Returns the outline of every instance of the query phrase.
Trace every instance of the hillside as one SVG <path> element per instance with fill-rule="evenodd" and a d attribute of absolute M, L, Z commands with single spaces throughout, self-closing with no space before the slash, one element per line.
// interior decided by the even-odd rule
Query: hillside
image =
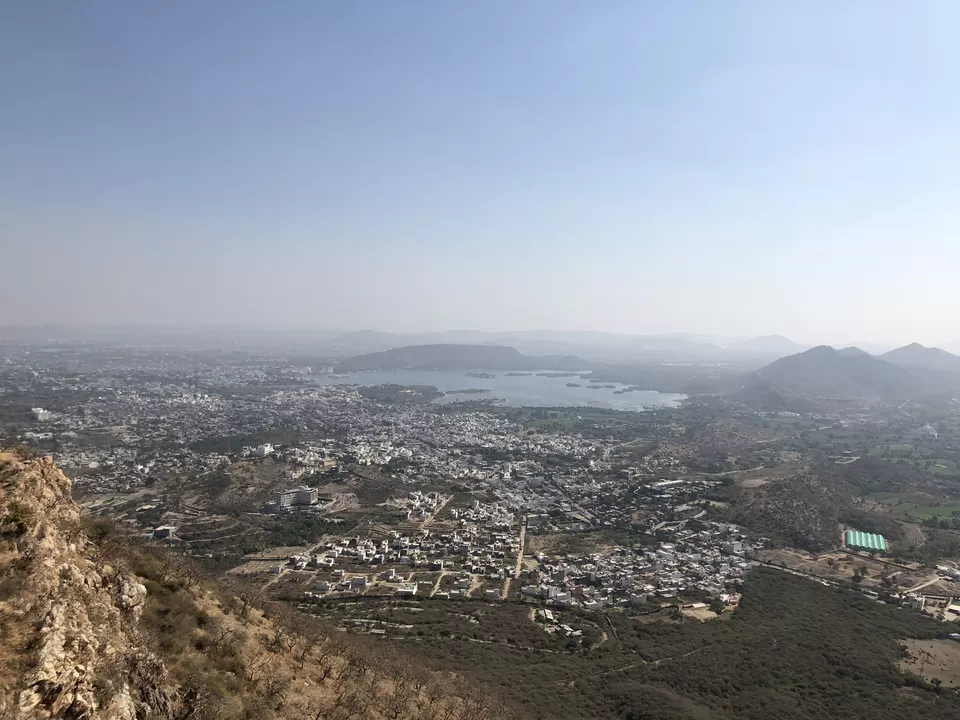
<path fill-rule="evenodd" d="M 960 377 L 960 357 L 939 348 L 926 347 L 918 343 L 914 343 L 885 353 L 879 357 L 890 363 L 906 368 L 920 369 L 938 373 L 949 373 Z"/>
<path fill-rule="evenodd" d="M 387 370 L 463 370 L 474 369 L 497 370 L 536 370 L 543 369 L 576 370 L 584 369 L 588 363 L 574 356 L 524 356 L 512 347 L 491 345 L 449 344 L 432 344 L 407 346 L 357 356 L 340 363 L 336 369 L 341 372 Z"/>
<path fill-rule="evenodd" d="M 836 546 L 839 540 L 839 523 L 846 522 L 871 532 L 878 532 L 893 540 L 899 539 L 904 531 L 892 517 L 863 509 L 872 506 L 862 498 L 874 493 L 908 491 L 937 493 L 944 481 L 912 465 L 902 465 L 872 458 L 861 458 L 853 462 L 840 464 L 828 462 L 806 468 L 778 481 L 755 488 L 739 488 L 731 517 L 734 521 L 798 547 L 818 551 Z"/>
<path fill-rule="evenodd" d="M 743 392 L 749 394 L 754 388 L 763 387 L 801 397 L 868 399 L 891 401 L 904 400 L 928 389 L 927 380 L 910 371 L 887 361 L 850 348 L 840 351 L 828 346 L 818 346 L 807 351 L 779 359 L 750 375 L 745 381 Z"/>
<path fill-rule="evenodd" d="M 262 602 L 256 593 L 242 585 L 227 588 L 204 581 L 187 561 L 138 544 L 134 538 L 113 536 L 108 526 L 84 522 L 70 495 L 70 482 L 50 460 L 0 452 L 0 689 L 0 716 L 6 720 L 68 719 L 73 720 L 211 720 L 215 718 L 247 718 L 254 720 L 321 718 L 488 718 L 513 717 L 492 695 L 447 673 L 426 671 L 397 652 L 341 633 L 281 605 Z"/>

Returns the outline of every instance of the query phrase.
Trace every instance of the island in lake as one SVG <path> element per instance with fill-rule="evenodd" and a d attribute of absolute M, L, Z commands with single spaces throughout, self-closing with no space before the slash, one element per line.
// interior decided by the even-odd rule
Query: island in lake
<path fill-rule="evenodd" d="M 505 372 L 505 377 L 517 377 L 530 376 L 534 374 L 530 372 Z"/>
<path fill-rule="evenodd" d="M 469 389 L 464 389 L 448 391 L 444 394 L 451 395 L 464 395 L 481 394 L 490 392 L 490 389 L 471 388 L 467 388 Z"/>
<path fill-rule="evenodd" d="M 576 377 L 580 374 L 576 372 L 541 372 L 536 374 L 539 377 L 555 378 L 572 377 Z"/>
<path fill-rule="evenodd" d="M 568 387 L 581 387 L 583 386 L 579 383 L 570 382 L 565 384 Z"/>
<path fill-rule="evenodd" d="M 480 372 L 467 372 L 466 375 L 468 377 L 480 379 L 493 379 L 497 377 L 497 375 L 488 373 Z"/>

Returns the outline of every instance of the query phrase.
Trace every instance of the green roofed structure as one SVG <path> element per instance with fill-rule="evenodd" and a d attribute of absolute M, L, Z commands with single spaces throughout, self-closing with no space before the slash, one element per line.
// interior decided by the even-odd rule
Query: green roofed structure
<path fill-rule="evenodd" d="M 880 552 L 886 552 L 887 548 L 885 539 L 882 535 L 876 534 L 866 533 L 854 530 L 847 530 L 845 537 L 847 547 L 851 549 Z"/>

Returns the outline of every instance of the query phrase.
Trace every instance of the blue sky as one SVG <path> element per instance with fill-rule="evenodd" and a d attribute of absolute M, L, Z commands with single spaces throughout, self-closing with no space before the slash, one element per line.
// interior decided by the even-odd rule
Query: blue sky
<path fill-rule="evenodd" d="M 231 323 L 400 330 L 553 328 L 649 333 L 682 331 L 742 335 L 781 333 L 807 341 L 960 341 L 954 317 L 960 308 L 960 50 L 954 40 L 960 9 L 954 2 L 623 2 L 260 2 L 68 3 L 30 0 L 0 6 L 0 241 L 11 268 L 0 287 L 0 323 L 66 322 Z"/>

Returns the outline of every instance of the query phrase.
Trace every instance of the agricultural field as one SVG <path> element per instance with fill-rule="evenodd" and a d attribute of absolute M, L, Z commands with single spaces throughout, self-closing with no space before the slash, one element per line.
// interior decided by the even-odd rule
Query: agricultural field
<path fill-rule="evenodd" d="M 919 522 L 932 518 L 947 519 L 960 514 L 960 501 L 939 501 L 928 495 L 917 493 L 905 493 L 881 492 L 870 495 L 868 499 L 880 502 L 903 519 Z"/>

